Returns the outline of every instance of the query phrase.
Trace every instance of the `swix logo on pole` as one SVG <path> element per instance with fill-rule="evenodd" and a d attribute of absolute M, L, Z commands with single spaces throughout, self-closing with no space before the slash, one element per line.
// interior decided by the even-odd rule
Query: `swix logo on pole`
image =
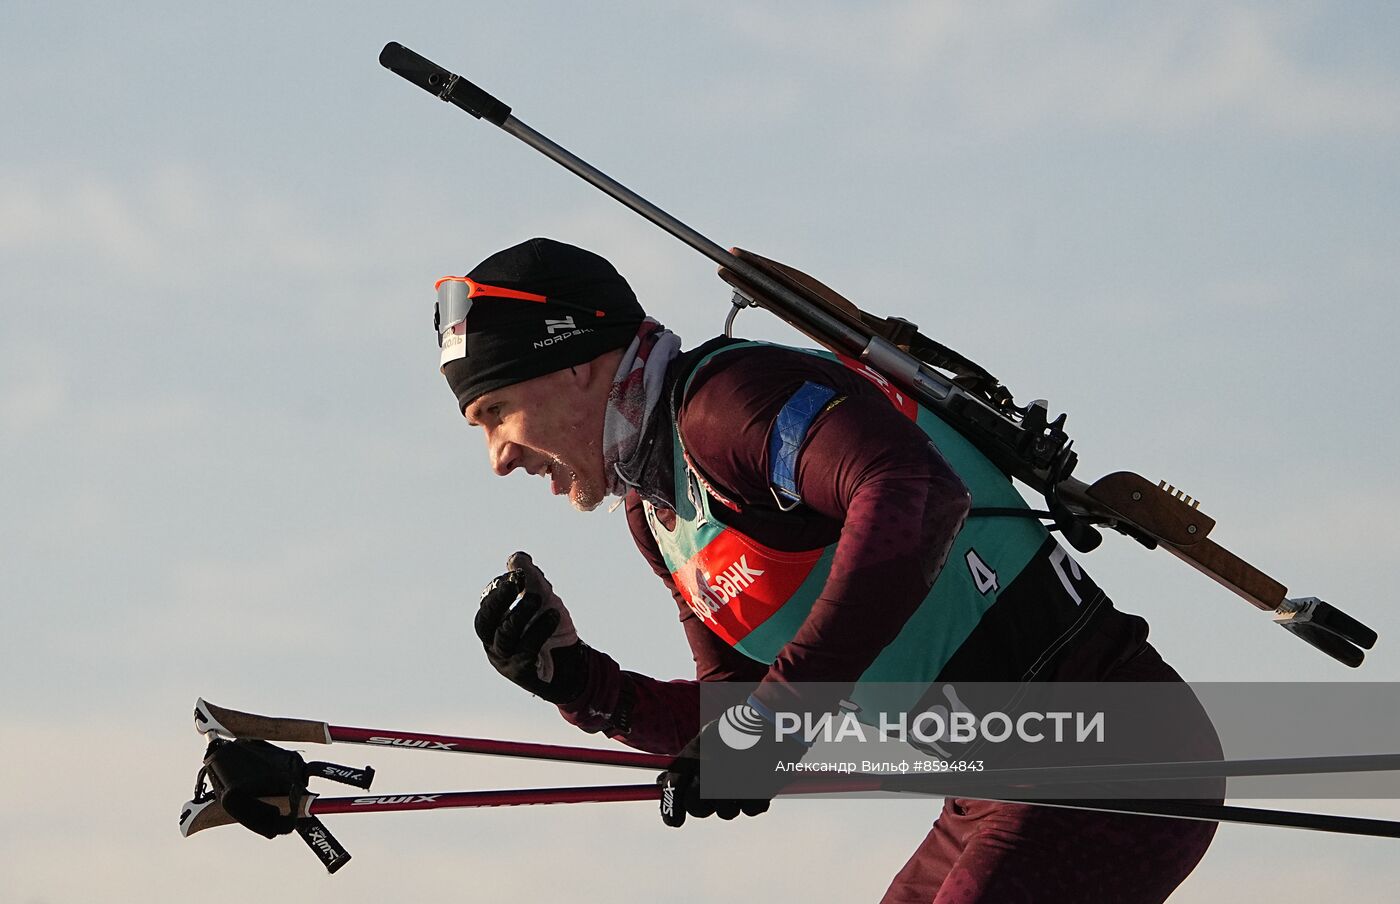
<path fill-rule="evenodd" d="M 328 766 L 323 769 L 323 775 L 358 779 L 362 779 L 364 775 L 363 771 L 359 771 L 332 766 Z"/>
<path fill-rule="evenodd" d="M 367 741 L 371 744 L 411 748 L 451 750 L 456 749 L 456 743 L 388 736 L 372 736 Z"/>
<path fill-rule="evenodd" d="M 306 832 L 306 842 L 315 849 L 322 853 L 327 861 L 332 863 L 339 859 L 340 853 L 330 842 L 324 830 L 319 827 L 314 827 Z"/>
<path fill-rule="evenodd" d="M 715 577 L 703 574 L 697 567 L 694 575 L 696 592 L 690 603 L 694 612 L 703 619 L 715 622 L 715 613 L 752 585 L 764 574 L 763 570 L 750 567 L 747 561 L 747 555 L 742 555 Z"/>
<path fill-rule="evenodd" d="M 425 795 L 415 794 L 408 795 L 369 797 L 357 798 L 353 800 L 352 806 L 383 806 L 407 804 L 428 803 L 436 802 L 441 794 L 431 794 Z"/>
<path fill-rule="evenodd" d="M 669 784 L 664 786 L 662 794 L 661 811 L 664 817 L 670 818 L 674 816 L 675 809 L 674 804 L 674 788 Z"/>
<path fill-rule="evenodd" d="M 323 777 L 344 779 L 354 782 L 366 782 L 366 774 L 364 770 L 358 770 L 327 764 L 319 768 L 318 774 Z"/>

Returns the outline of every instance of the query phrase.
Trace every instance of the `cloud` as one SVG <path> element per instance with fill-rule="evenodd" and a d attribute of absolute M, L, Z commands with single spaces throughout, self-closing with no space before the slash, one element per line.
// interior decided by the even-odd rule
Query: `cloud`
<path fill-rule="evenodd" d="M 1325 67 L 1308 61 L 1305 43 L 1315 38 L 1323 8 L 1308 16 L 1270 6 L 1158 5 L 1122 10 L 1108 5 L 1088 16 L 1078 7 L 1026 0 L 1018 3 L 983 5 L 911 2 L 825 7 L 795 17 L 772 5 L 747 5 L 731 17 L 733 33 L 768 52 L 797 58 L 806 67 L 828 67 L 834 59 L 864 75 L 872 94 L 907 96 L 914 92 L 933 96 L 942 108 L 985 128 L 1018 131 L 1062 123 L 1179 133 L 1225 123 L 1281 135 L 1386 134 L 1400 133 L 1400 86 L 1394 74 L 1355 63 Z"/>
<path fill-rule="evenodd" d="M 141 280 L 144 286 L 194 288 L 212 277 L 227 278 L 250 270 L 291 269 L 314 275 L 329 273 L 346 258 L 299 209 L 268 192 L 246 192 L 188 167 L 165 165 L 130 181 L 115 182 L 94 172 L 13 171 L 0 176 L 0 254 L 63 258 L 70 277 L 95 271 Z"/>
<path fill-rule="evenodd" d="M 6 358 L 0 369 L 0 427 L 9 440 L 30 434 L 42 427 L 56 423 L 72 401 L 71 389 L 58 364 L 59 356 L 43 354 L 32 348 L 6 348 Z"/>

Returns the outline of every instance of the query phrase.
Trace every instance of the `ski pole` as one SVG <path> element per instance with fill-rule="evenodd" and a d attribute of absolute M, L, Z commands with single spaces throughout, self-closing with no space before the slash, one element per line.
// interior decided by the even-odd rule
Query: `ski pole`
<path fill-rule="evenodd" d="M 330 798 L 322 798 L 312 793 L 302 796 L 298 816 L 317 816 L 335 813 L 388 812 L 450 808 L 465 808 L 649 800 L 659 799 L 659 790 L 655 784 L 535 789 L 520 789 Z M 181 834 L 187 837 L 200 831 L 236 822 L 217 801 L 212 799 L 188 802 L 180 814 Z M 278 806 L 285 816 L 290 810 L 287 797 L 263 799 Z"/>
<path fill-rule="evenodd" d="M 200 733 L 231 738 L 324 744 L 350 743 L 400 749 L 430 750 L 600 765 L 607 765 L 664 770 L 672 763 L 673 757 L 639 752 L 499 740 L 381 729 L 338 726 L 311 720 L 263 716 L 220 707 L 199 698 L 194 713 L 196 728 Z"/>
<path fill-rule="evenodd" d="M 958 797 L 964 799 L 1056 807 L 1093 812 L 1291 828 L 1375 837 L 1400 838 L 1400 822 L 1367 818 L 1215 804 L 1188 800 L 1033 800 L 1010 797 Z M 660 800 L 661 790 L 656 784 L 504 790 L 329 798 L 308 794 L 301 800 L 298 815 L 303 817 L 333 814 L 511 806 Z M 181 833 L 186 836 L 235 821 L 215 800 L 187 803 L 180 817 Z M 801 783 L 782 790 L 779 795 L 830 793 L 870 792 L 883 790 L 879 780 L 852 779 Z M 284 814 L 290 812 L 286 798 L 266 800 L 279 805 Z"/>
<path fill-rule="evenodd" d="M 797 782 L 780 791 L 781 795 L 897 791 L 1116 813 L 1297 828 L 1382 837 L 1400 837 L 1399 822 L 1342 816 L 1221 805 L 1185 800 L 1046 800 L 1017 797 L 978 797 L 976 788 L 998 783 L 1036 783 L 1113 782 L 1232 776 L 1385 771 L 1400 768 L 1400 755 L 1385 754 L 1365 756 L 1106 765 L 1009 769 L 953 775 L 847 778 Z M 345 728 L 311 720 L 260 716 L 219 707 L 199 699 L 195 711 L 196 727 L 201 733 L 249 739 L 328 743 L 344 742 L 595 764 L 666 769 L 674 758 L 660 755 L 373 729 Z M 654 784 L 456 792 L 328 798 L 307 794 L 298 809 L 301 816 L 348 813 L 660 799 L 660 789 Z M 180 815 L 181 832 L 186 835 L 234 821 L 213 798 L 187 802 Z M 269 800 L 289 812 L 287 798 Z"/>
<path fill-rule="evenodd" d="M 309 792 L 300 798 L 297 815 L 303 817 L 348 813 L 414 811 L 421 810 L 659 800 L 662 792 L 656 783 L 647 784 L 443 792 L 324 798 Z M 192 800 L 185 805 L 180 816 L 181 834 L 187 837 L 200 831 L 236 822 L 214 798 Z M 832 780 L 810 780 L 793 783 L 779 792 L 783 795 L 871 792 L 881 790 L 878 779 L 848 778 Z M 283 815 L 290 815 L 291 807 L 287 797 L 265 797 L 263 801 L 277 806 Z"/>
<path fill-rule="evenodd" d="M 1400 838 L 1400 821 L 1272 809 L 1205 803 L 1188 800 L 1065 800 L 1024 800 L 1011 802 L 1134 815 L 1299 829 L 1373 837 Z"/>
<path fill-rule="evenodd" d="M 669 769 L 675 758 L 657 754 L 379 729 L 336 726 L 321 721 L 265 716 L 220 707 L 199 698 L 193 711 L 198 732 L 231 738 L 328 744 L 348 743 L 416 750 L 437 750 L 539 760 L 662 770 Z M 934 773 L 924 776 L 901 776 L 894 780 L 914 785 L 927 779 L 975 789 L 992 784 L 1050 784 L 1160 781 L 1211 778 L 1254 777 L 1400 771 L 1400 754 L 1370 754 L 1366 755 L 1104 764 L 1011 768 L 952 774 Z"/>

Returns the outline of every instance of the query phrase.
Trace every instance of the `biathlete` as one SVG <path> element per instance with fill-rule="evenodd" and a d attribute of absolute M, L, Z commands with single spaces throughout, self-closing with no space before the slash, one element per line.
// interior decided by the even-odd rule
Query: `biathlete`
<path fill-rule="evenodd" d="M 567 609 L 529 556 L 516 554 L 483 594 L 474 624 L 491 663 L 504 677 L 556 705 L 567 721 L 641 750 L 679 756 L 664 781 L 663 818 L 674 826 L 691 817 L 756 815 L 769 807 L 766 799 L 709 800 L 699 796 L 697 749 L 718 729 L 700 722 L 700 682 L 741 682 L 751 688 L 750 707 L 764 715 L 810 705 L 802 689 L 815 681 L 853 690 L 872 682 L 1182 681 L 1149 644 L 1145 620 L 1119 610 L 1034 518 L 981 517 L 980 508 L 1025 507 L 1009 480 L 962 437 L 869 371 L 815 352 L 720 338 L 683 352 L 679 338 L 645 314 L 626 281 L 601 256 L 539 237 L 492 255 L 465 276 L 439 280 L 436 324 L 443 372 L 468 423 L 483 430 L 492 469 L 501 476 L 523 468 L 584 511 L 621 496 L 635 545 L 670 591 L 695 660 L 694 680 L 661 680 L 626 670 L 580 640 Z M 1017 804 L 948 798 L 937 821 L 885 893 L 885 902 L 1161 902 L 1203 858 L 1215 824 Z"/>

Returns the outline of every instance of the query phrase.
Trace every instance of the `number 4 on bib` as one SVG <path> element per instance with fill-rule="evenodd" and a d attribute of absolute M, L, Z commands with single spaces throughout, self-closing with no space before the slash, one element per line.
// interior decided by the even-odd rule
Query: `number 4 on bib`
<path fill-rule="evenodd" d="M 966 555 L 965 560 L 976 589 L 984 596 L 998 590 L 998 578 L 996 572 L 982 560 L 975 550 L 969 549 Z"/>

